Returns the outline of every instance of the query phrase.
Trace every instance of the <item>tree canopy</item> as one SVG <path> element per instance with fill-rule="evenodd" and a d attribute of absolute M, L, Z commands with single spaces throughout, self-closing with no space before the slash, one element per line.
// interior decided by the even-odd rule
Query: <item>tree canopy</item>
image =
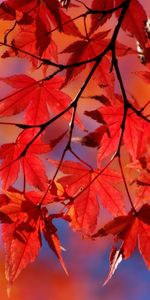
<path fill-rule="evenodd" d="M 1 138 L 0 155 L 0 175 L 1 183 L 0 206 L 0 221 L 2 225 L 2 237 L 6 254 L 6 278 L 9 284 L 13 283 L 23 269 L 36 258 L 42 245 L 42 237 L 59 260 L 65 272 L 68 273 L 62 254 L 61 238 L 58 234 L 54 219 L 63 220 L 75 231 L 79 231 L 81 235 L 93 241 L 111 234 L 115 238 L 110 255 L 110 271 L 104 285 L 109 281 L 121 261 L 130 257 L 138 244 L 139 251 L 148 269 L 150 268 L 150 206 L 149 202 L 150 184 L 150 106 L 148 85 L 150 81 L 150 23 L 146 7 L 139 0 L 108 0 L 104 1 L 56 0 L 7 0 L 0 3 L 0 18 L 3 24 L 0 40 L 1 60 L 5 66 L 17 61 L 20 69 L 0 78 L 3 91 L 0 101 L 0 128 L 15 128 L 15 137 L 7 136 L 7 142 Z M 105 210 L 109 216 L 104 224 Z M 137 94 L 141 85 L 141 94 Z"/>

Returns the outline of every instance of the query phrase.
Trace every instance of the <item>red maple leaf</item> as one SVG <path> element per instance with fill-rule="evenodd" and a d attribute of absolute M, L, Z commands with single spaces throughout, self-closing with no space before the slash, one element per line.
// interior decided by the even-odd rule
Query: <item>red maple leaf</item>
<path fill-rule="evenodd" d="M 41 138 L 37 139 L 29 148 L 25 154 L 25 149 L 28 143 L 32 140 L 36 133 L 36 130 L 30 129 L 22 132 L 18 137 L 15 143 L 3 144 L 0 148 L 0 157 L 3 161 L 0 168 L 0 176 L 2 180 L 3 184 L 3 188 L 6 189 L 16 181 L 18 177 L 19 171 L 21 166 L 23 171 L 25 180 L 30 184 L 37 187 L 42 190 L 46 189 L 48 182 L 47 176 L 46 175 L 44 166 L 40 158 L 36 155 L 48 152 L 50 149 L 49 145 L 44 144 L 41 140 Z"/>
<path fill-rule="evenodd" d="M 34 0 L 35 1 L 23 1 L 19 0 L 17 1 L 6 1 L 1 4 L 0 15 L 1 18 L 6 19 L 16 20 L 15 27 L 19 25 L 19 33 L 17 33 L 12 40 L 10 49 L 5 52 L 2 56 L 3 58 L 16 55 L 17 52 L 19 57 L 24 57 L 28 54 L 28 58 L 30 58 L 34 64 L 37 64 L 37 60 L 32 56 L 38 56 L 49 59 L 53 58 L 57 61 L 57 54 L 56 45 L 52 39 L 51 28 L 51 24 L 57 27 L 58 25 L 58 29 L 66 34 L 82 37 L 82 35 L 79 30 L 70 16 L 65 13 L 60 4 L 58 0 L 48 1 L 47 0 L 38 3 Z"/>
<path fill-rule="evenodd" d="M 100 236 L 100 237 L 105 236 L 109 234 L 113 235 L 117 241 L 121 239 L 123 242 L 119 250 L 115 250 L 115 255 L 111 256 L 111 267 L 109 275 L 104 284 L 106 284 L 113 274 L 119 262 L 123 259 L 128 259 L 132 254 L 135 249 L 138 240 L 138 247 L 141 254 L 148 268 L 150 268 L 150 255 L 149 251 L 150 241 L 150 221 L 149 219 L 150 207 L 147 203 L 141 207 L 141 208 L 136 214 L 131 212 L 127 215 L 118 217 L 108 223 L 103 227 L 95 234 L 93 236 L 94 238 Z"/>
<path fill-rule="evenodd" d="M 112 15 L 111 13 L 109 14 L 104 15 L 99 13 L 100 14 L 92 14 L 91 17 L 91 23 L 90 34 L 97 30 L 99 26 L 102 26 Z M 114 0 L 102 1 L 93 0 L 92 2 L 91 9 L 93 10 L 102 11 L 106 11 L 114 8 Z"/>
<path fill-rule="evenodd" d="M 98 159 L 98 163 L 101 163 L 104 158 L 116 152 L 117 150 L 121 134 L 121 126 L 123 118 L 124 112 L 123 103 L 121 99 L 116 94 L 116 100 L 115 105 L 107 106 L 103 106 L 93 112 L 94 113 L 89 112 L 85 114 L 94 119 L 103 126 L 105 126 L 103 132 L 102 136 L 99 141 Z M 139 117 L 130 109 L 128 109 L 126 118 L 125 122 L 125 126 L 123 134 L 123 140 L 127 150 L 131 156 L 133 161 L 144 155 L 142 154 L 147 150 L 147 145 L 149 142 L 149 133 L 150 127 L 149 123 Z M 96 142 L 97 144 L 97 139 Z"/>
<path fill-rule="evenodd" d="M 26 75 L 15 75 L 8 77 L 4 78 L 0 78 L 4 82 L 17 90 L 2 99 L 1 98 L 0 107 L 0 116 L 7 116 L 18 113 L 22 111 L 26 110 L 25 115 L 25 120 L 27 124 L 38 124 L 43 123 L 49 119 L 49 108 L 56 114 L 64 110 L 71 102 L 71 98 L 65 92 L 59 91 L 64 81 L 62 77 L 58 76 L 50 80 L 36 80 Z M 67 120 L 71 118 L 71 113 L 70 111 L 63 115 Z M 28 101 L 30 97 L 30 102 Z"/>
<path fill-rule="evenodd" d="M 53 216 L 48 216 L 46 207 L 41 208 L 33 202 L 20 193 L 12 192 L 7 192 L 6 194 L 9 199 L 7 206 L 3 205 L 0 209 L 0 219 L 3 223 L 2 233 L 3 241 L 5 246 L 6 258 L 6 277 L 10 284 L 15 280 L 23 269 L 30 263 L 34 261 L 39 251 L 42 244 L 41 237 L 42 231 L 46 240 L 50 248 L 55 253 L 63 267 L 66 272 L 67 272 L 63 259 L 61 255 L 61 249 L 56 227 L 52 223 Z M 7 218 L 1 217 L 1 213 L 2 214 L 8 217 Z"/>
<path fill-rule="evenodd" d="M 136 38 L 136 39 L 140 44 L 140 46 L 144 49 L 147 41 L 147 37 L 146 33 L 145 26 L 147 20 L 147 16 L 145 11 L 141 3 L 137 0 L 132 0 L 129 5 L 129 7 L 127 11 L 124 19 L 121 26 L 123 30 L 128 31 L 132 36 Z M 122 0 L 115 0 L 116 5 L 120 5 L 122 2 Z M 119 17 L 120 11 L 116 11 L 116 16 Z"/>
<path fill-rule="evenodd" d="M 94 231 L 97 223 L 97 218 L 99 214 L 99 206 L 97 196 L 98 196 L 104 207 L 108 209 L 111 213 L 115 215 L 119 215 L 124 213 L 124 205 L 121 193 L 114 184 L 121 181 L 121 176 L 116 172 L 112 170 L 108 169 L 105 170 L 97 177 L 98 174 L 101 170 L 92 171 L 87 168 L 80 163 L 69 161 L 64 161 L 61 166 L 60 169 L 66 176 L 59 178 L 58 182 L 62 184 L 66 193 L 67 193 L 68 199 L 74 199 L 73 204 L 75 212 L 76 219 L 79 227 L 84 233 L 88 234 Z M 49 160 L 57 166 L 58 162 Z M 111 182 L 113 178 L 113 183 Z"/>
<path fill-rule="evenodd" d="M 105 49 L 109 43 L 111 39 L 106 38 L 110 31 L 111 30 L 106 30 L 108 31 L 99 32 L 91 36 L 82 37 L 82 39 L 74 42 L 62 51 L 62 53 L 71 53 L 71 55 L 67 62 L 68 65 L 73 64 L 77 62 L 81 62 L 85 61 L 85 62 L 95 57 Z M 104 88 L 110 100 L 114 99 L 114 84 L 115 80 L 113 72 L 110 72 L 111 67 L 111 63 L 109 57 L 109 52 L 103 59 L 95 71 L 93 75 L 94 80 L 98 83 L 100 87 Z M 73 79 L 78 75 L 85 69 L 88 64 L 86 62 L 80 66 L 67 68 L 65 84 L 69 81 Z M 131 48 L 127 47 L 116 40 L 116 51 L 118 56 L 123 56 L 128 53 L 133 55 L 134 51 Z M 91 63 L 90 66 L 91 68 Z"/>

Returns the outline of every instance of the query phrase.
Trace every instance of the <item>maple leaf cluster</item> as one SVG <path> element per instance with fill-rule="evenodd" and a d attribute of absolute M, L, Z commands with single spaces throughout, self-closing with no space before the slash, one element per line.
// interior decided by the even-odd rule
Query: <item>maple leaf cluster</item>
<path fill-rule="evenodd" d="M 149 110 L 150 100 L 143 104 L 132 96 L 132 91 L 127 91 L 119 64 L 120 57 L 134 56 L 138 59 L 139 71 L 132 70 L 137 78 L 147 84 L 150 82 L 150 55 L 149 22 L 145 9 L 138 0 L 112 0 L 100 1 L 96 0 L 84 2 L 75 0 L 70 1 L 48 0 L 38 1 L 32 0 L 5 0 L 0 5 L 0 19 L 9 26 L 0 41 L 1 51 L 1 60 L 26 59 L 30 72 L 6 77 L 0 77 L 0 81 L 9 88 L 0 100 L 0 126 L 7 125 L 16 127 L 18 134 L 15 141 L 0 146 L 0 174 L 1 184 L 0 207 L 0 221 L 2 225 L 2 237 L 6 253 L 6 277 L 9 283 L 13 282 L 27 265 L 35 260 L 42 245 L 42 237 L 44 237 L 50 248 L 56 255 L 67 274 L 67 270 L 61 254 L 62 249 L 54 219 L 63 219 L 74 230 L 80 231 L 82 235 L 92 240 L 110 234 L 114 236 L 114 244 L 110 258 L 110 272 L 105 283 L 111 278 L 119 262 L 123 259 L 129 258 L 135 249 L 137 241 L 139 250 L 148 268 L 150 268 L 150 207 L 149 203 L 150 185 L 150 115 Z M 91 110 L 84 109 L 84 116 L 97 128 L 89 133 L 83 121 L 83 116 L 79 117 L 80 107 L 83 98 L 90 98 Z M 80 146 L 84 146 L 88 149 L 95 148 L 96 158 L 96 163 L 92 165 L 83 156 Z M 60 119 L 68 125 L 61 133 L 54 135 L 52 127 Z M 101 221 L 101 206 L 109 212 L 111 220 L 104 225 L 98 225 Z M 123 44 L 119 37 L 121 30 L 134 41 L 135 46 Z M 62 149 L 60 156 L 56 161 L 53 154 L 57 146 Z M 92 89 L 90 95 L 86 97 L 89 83 L 97 87 L 96 92 Z M 76 95 L 72 96 L 69 87 L 77 82 Z M 76 130 L 82 132 L 81 136 L 76 137 Z M 96 104 L 96 109 L 92 109 L 92 103 Z M 145 64 L 141 72 L 141 62 Z M 47 138 L 47 131 L 52 135 Z M 74 148 L 74 141 L 79 142 Z M 9 116 L 13 116 L 12 123 Z M 118 249 L 118 240 L 121 244 Z M 53 175 L 51 169 L 55 170 Z"/>

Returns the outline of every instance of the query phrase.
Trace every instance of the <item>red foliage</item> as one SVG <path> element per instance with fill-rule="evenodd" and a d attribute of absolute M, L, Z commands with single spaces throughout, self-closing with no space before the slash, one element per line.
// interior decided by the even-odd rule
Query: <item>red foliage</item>
<path fill-rule="evenodd" d="M 1 126 L 5 124 L 16 127 L 19 132 L 14 142 L 1 144 L 0 151 L 0 176 L 2 183 L 0 202 L 0 220 L 2 224 L 2 236 L 6 252 L 6 277 L 10 284 L 15 280 L 23 269 L 36 258 L 42 243 L 41 235 L 45 238 L 51 250 L 55 253 L 66 273 L 67 271 L 61 253 L 61 246 L 56 227 L 53 223 L 53 218 L 62 219 L 69 223 L 73 230 L 78 230 L 85 236 L 92 240 L 96 238 L 112 234 L 117 243 L 111 252 L 110 261 L 110 272 L 104 284 L 111 278 L 119 262 L 130 257 L 134 250 L 138 239 L 138 248 L 148 268 L 150 268 L 150 207 L 149 203 L 150 181 L 149 151 L 150 135 L 150 117 L 149 107 L 150 101 L 141 101 L 133 96 L 133 92 L 126 89 L 126 80 L 122 74 L 119 63 L 120 57 L 124 59 L 130 54 L 134 59 L 141 58 L 136 62 L 140 69 L 131 71 L 137 79 L 149 84 L 150 80 L 149 60 L 150 56 L 149 25 L 145 9 L 138 0 L 109 0 L 103 1 L 93 0 L 88 7 L 84 2 L 75 0 L 70 1 L 52 0 L 37 1 L 21 0 L 13 1 L 7 0 L 0 3 L 0 19 L 9 21 L 7 30 L 1 41 L 1 60 L 18 59 L 28 59 L 28 65 L 32 76 L 24 74 L 0 77 L 0 81 L 11 88 L 0 101 L 0 108 Z M 95 129 L 88 132 L 83 117 L 79 118 L 80 114 L 80 104 L 83 98 L 90 98 L 91 110 L 84 109 L 84 114 Z M 97 166 L 91 164 L 81 151 L 82 147 L 96 148 Z M 101 218 L 101 206 L 109 212 L 112 219 L 98 230 L 97 225 Z M 51 126 L 62 118 L 68 128 L 56 134 Z M 121 30 L 129 35 L 131 40 L 130 45 L 118 40 Z M 58 160 L 53 160 L 53 152 L 58 145 L 62 152 Z M 69 89 L 70 84 L 75 84 L 76 94 L 74 98 Z M 90 95 L 86 96 L 89 92 L 88 86 L 91 82 L 96 88 L 90 91 Z M 50 165 L 57 169 L 50 177 Z M 74 147 L 73 141 L 78 141 L 78 147 Z M 12 122 L 9 121 L 11 115 L 15 115 Z M 18 119 L 21 115 L 23 120 L 20 124 Z M 141 71 L 141 62 L 146 65 Z M 123 242 L 118 249 L 118 240 Z M 135 48 L 131 41 L 135 39 Z M 97 105 L 94 110 L 92 104 Z M 55 213 L 52 212 L 56 204 Z M 80 129 L 81 134 L 76 135 Z"/>

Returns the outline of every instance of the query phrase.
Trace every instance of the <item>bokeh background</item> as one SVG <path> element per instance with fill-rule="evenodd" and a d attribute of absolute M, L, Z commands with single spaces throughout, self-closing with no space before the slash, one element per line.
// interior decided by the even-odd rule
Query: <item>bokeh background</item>
<path fill-rule="evenodd" d="M 55 221 L 62 246 L 67 250 L 63 254 L 69 273 L 69 278 L 65 275 L 56 258 L 43 241 L 43 247 L 36 261 L 24 270 L 14 284 L 12 288 L 10 299 L 15 300 L 91 300 L 150 300 L 150 274 L 137 251 L 133 255 L 130 260 L 122 262 L 110 282 L 104 288 L 102 285 L 109 271 L 109 254 L 112 244 L 112 239 L 108 238 L 104 240 L 91 241 L 87 239 L 83 239 L 79 233 L 73 232 L 64 221 Z M 145 68 L 139 61 L 138 57 L 128 56 L 119 60 L 119 64 L 122 72 L 126 88 L 137 100 L 142 105 L 149 99 L 150 87 L 144 83 L 133 74 L 138 70 L 144 70 Z M 12 59 L 11 58 L 6 60 L 0 59 L 0 76 L 7 76 L 13 74 L 25 73 L 29 75 L 33 74 L 29 68 L 28 60 Z M 8 300 L 6 291 L 7 285 L 4 274 L 4 248 L 0 240 L 0 300 Z M 84 110 L 94 109 L 98 105 L 89 99 L 82 99 L 78 112 L 86 128 L 93 130 L 93 123 L 82 114 Z M 0 143 L 13 142 L 18 134 L 18 130 L 12 126 L 0 126 Z M 80 156 L 85 158 L 93 165 L 96 161 L 96 151 L 79 145 L 74 139 L 74 149 L 80 152 Z M 78 79 L 66 89 L 73 98 L 82 79 Z M 120 41 L 124 41 L 131 46 L 136 49 L 135 41 L 122 32 L 119 36 Z M 61 120 L 52 127 L 59 133 L 67 127 L 67 123 Z M 59 159 L 62 151 L 63 141 L 55 150 L 52 154 L 53 158 Z M 2 39 L 5 32 L 8 27 L 8 22 L 0 22 L 0 39 Z M 150 6 L 148 0 L 141 1 L 145 8 L 149 17 L 150 14 Z M 1 97 L 7 93 L 8 87 L 1 83 L 0 84 Z M 71 39 L 71 38 L 61 40 L 60 47 L 63 49 Z M 93 84 L 90 83 L 86 91 L 87 95 L 92 94 Z M 50 137 L 52 130 L 47 130 L 46 137 L 47 141 Z M 105 28 L 115 25 L 115 19 L 112 23 L 108 22 Z M 73 133 L 75 137 L 81 134 L 78 129 Z M 19 114 L 17 121 L 22 121 L 22 114 Z M 40 77 L 40 70 L 33 75 Z M 53 170 L 49 171 L 49 165 L 47 165 L 47 171 L 52 174 Z M 119 92 L 117 84 L 115 90 Z M 94 94 L 97 87 L 94 85 Z M 82 31 L 82 24 L 79 24 Z M 76 15 L 75 10 L 72 15 Z M 60 37 L 58 33 L 58 42 Z"/>

